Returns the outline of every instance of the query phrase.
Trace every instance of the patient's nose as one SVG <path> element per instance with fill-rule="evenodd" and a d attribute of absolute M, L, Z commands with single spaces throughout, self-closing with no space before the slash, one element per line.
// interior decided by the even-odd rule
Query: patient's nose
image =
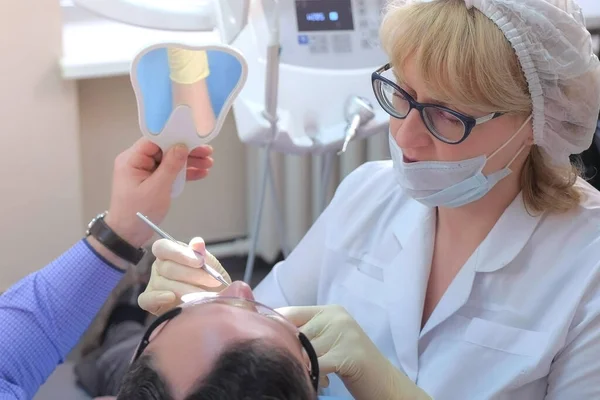
<path fill-rule="evenodd" d="M 234 281 L 227 288 L 220 292 L 220 296 L 235 297 L 243 298 L 245 299 L 254 301 L 254 298 L 251 287 L 242 281 Z"/>

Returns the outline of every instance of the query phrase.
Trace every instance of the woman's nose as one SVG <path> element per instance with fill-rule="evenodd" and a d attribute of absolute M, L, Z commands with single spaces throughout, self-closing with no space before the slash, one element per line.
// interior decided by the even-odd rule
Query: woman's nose
<path fill-rule="evenodd" d="M 418 110 L 412 109 L 404 120 L 400 120 L 392 121 L 391 124 L 393 130 L 392 133 L 398 145 L 402 148 L 413 148 L 426 146 L 430 144 L 431 140 L 430 134 L 422 119 Z"/>
<path fill-rule="evenodd" d="M 232 284 L 220 292 L 220 296 L 235 297 L 241 298 L 249 300 L 254 301 L 254 298 L 252 290 L 249 285 L 242 281 L 235 281 L 231 283 Z"/>

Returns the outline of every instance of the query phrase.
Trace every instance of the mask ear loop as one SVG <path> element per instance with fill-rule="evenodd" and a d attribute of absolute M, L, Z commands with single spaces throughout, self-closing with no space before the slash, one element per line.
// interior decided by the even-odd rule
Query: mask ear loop
<path fill-rule="evenodd" d="M 506 168 L 509 168 L 519 155 L 522 153 L 526 146 L 524 144 L 515 155 L 508 163 Z"/>
<path fill-rule="evenodd" d="M 532 115 L 530 115 L 516 132 L 500 147 L 495 151 L 488 157 L 488 161 L 509 144 L 524 128 L 527 124 L 532 118 Z M 514 161 L 521 153 L 525 148 L 525 145 L 523 145 L 507 165 L 508 166 L 510 166 Z"/>

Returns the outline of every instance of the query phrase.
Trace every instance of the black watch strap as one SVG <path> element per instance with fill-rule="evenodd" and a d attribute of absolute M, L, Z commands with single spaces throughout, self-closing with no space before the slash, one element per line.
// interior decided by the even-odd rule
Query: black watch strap
<path fill-rule="evenodd" d="M 113 231 L 104 220 L 106 213 L 104 213 L 97 216 L 89 225 L 87 235 L 92 236 L 113 253 L 128 262 L 135 265 L 139 263 L 145 254 L 145 249 L 135 247 L 130 244 Z"/>

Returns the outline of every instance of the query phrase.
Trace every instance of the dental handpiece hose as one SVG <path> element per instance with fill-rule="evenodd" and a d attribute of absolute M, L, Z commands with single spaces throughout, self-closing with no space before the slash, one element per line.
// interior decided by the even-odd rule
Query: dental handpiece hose
<path fill-rule="evenodd" d="M 267 80 L 266 78 L 265 111 L 266 117 L 270 123 L 271 127 L 271 138 L 266 153 L 266 159 L 268 172 L 267 175 L 270 185 L 274 202 L 275 212 L 278 217 L 276 219 L 281 249 L 285 257 L 289 256 L 290 250 L 287 241 L 287 237 L 283 220 L 283 214 L 278 199 L 275 181 L 272 171 L 270 155 L 271 148 L 279 132 L 277 111 L 278 101 L 278 91 L 280 64 L 281 47 L 280 42 L 280 19 L 279 0 L 272 0 L 273 4 L 273 16 L 270 30 L 271 34 L 267 51 L 266 68 Z"/>
<path fill-rule="evenodd" d="M 270 23 L 267 16 L 268 29 L 270 34 L 266 51 L 265 90 L 265 108 L 262 115 L 270 123 L 270 139 L 267 144 L 264 157 L 263 176 L 260 186 L 260 196 L 257 210 L 253 224 L 251 234 L 254 240 L 250 247 L 244 274 L 244 281 L 250 284 L 256 255 L 257 240 L 260 229 L 260 223 L 262 219 L 264 201 L 267 183 L 269 181 L 273 194 L 276 215 L 281 216 L 282 214 L 277 200 L 275 183 L 271 170 L 270 154 L 272 146 L 278 133 L 277 112 L 279 72 L 280 52 L 281 51 L 279 29 L 280 20 L 279 15 L 279 0 L 271 0 L 272 4 L 271 9 L 273 13 Z M 285 229 L 281 218 L 277 218 L 278 227 L 282 249 L 286 258 L 289 253 L 285 236 Z M 263 0 L 262 5 L 266 16 L 268 7 Z"/>
<path fill-rule="evenodd" d="M 267 47 L 266 56 L 265 112 L 269 121 L 276 126 L 277 114 L 278 90 L 279 75 L 280 53 L 281 49 L 280 42 L 279 26 L 280 22 L 279 17 L 279 5 L 277 0 L 273 0 L 274 5 L 273 9 L 273 18 L 269 28 L 270 34 L 269 42 Z"/>

